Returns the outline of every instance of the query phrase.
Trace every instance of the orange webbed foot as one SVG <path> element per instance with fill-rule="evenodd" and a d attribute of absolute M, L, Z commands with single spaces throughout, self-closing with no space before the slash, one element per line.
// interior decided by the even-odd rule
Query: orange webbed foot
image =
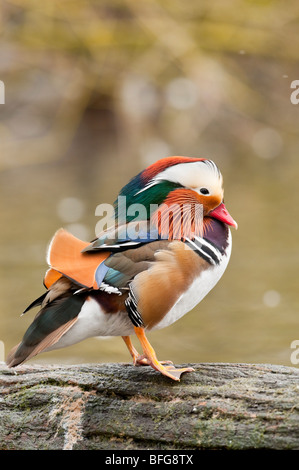
<path fill-rule="evenodd" d="M 133 364 L 137 366 L 140 365 L 147 365 L 158 371 L 164 375 L 176 381 L 179 381 L 182 374 L 186 372 L 191 372 L 195 370 L 191 367 L 187 368 L 175 368 L 171 361 L 158 361 L 154 350 L 147 339 L 145 335 L 144 328 L 140 327 L 134 327 L 135 332 L 141 344 L 143 350 L 143 354 L 139 355 L 138 351 L 136 350 L 128 336 L 123 337 L 133 359 Z"/>
<path fill-rule="evenodd" d="M 152 363 L 150 359 L 144 355 L 138 355 L 133 361 L 134 366 L 149 366 L 153 367 Z M 159 361 L 159 363 L 163 365 L 166 364 L 174 364 L 172 363 L 174 362 L 166 360 L 168 361 Z"/>
<path fill-rule="evenodd" d="M 127 346 L 130 353 L 133 359 L 133 365 L 136 366 L 151 366 L 151 362 L 144 354 L 140 355 L 132 343 L 132 342 L 129 336 L 123 336 L 122 338 Z M 168 361 L 160 361 L 160 364 L 174 364 L 172 363 L 174 362 L 166 360 Z"/>

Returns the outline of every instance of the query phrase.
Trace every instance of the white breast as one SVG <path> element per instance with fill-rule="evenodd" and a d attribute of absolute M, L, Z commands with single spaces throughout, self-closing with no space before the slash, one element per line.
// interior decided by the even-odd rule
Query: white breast
<path fill-rule="evenodd" d="M 170 325 L 183 316 L 197 305 L 219 281 L 226 269 L 231 255 L 232 242 L 230 230 L 228 232 L 228 244 L 225 254 L 221 256 L 221 262 L 217 265 L 213 265 L 209 268 L 201 273 L 199 277 L 197 277 L 186 292 L 180 297 L 172 308 L 157 325 L 153 326 L 153 330 L 157 329 L 161 329 Z"/>

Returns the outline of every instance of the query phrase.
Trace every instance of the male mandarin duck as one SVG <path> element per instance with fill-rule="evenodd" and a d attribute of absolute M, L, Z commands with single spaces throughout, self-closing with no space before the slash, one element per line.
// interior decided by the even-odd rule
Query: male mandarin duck
<path fill-rule="evenodd" d="M 64 229 L 58 230 L 50 243 L 47 260 L 49 267 L 44 279 L 46 292 L 32 303 L 25 311 L 40 305 L 40 310 L 26 332 L 21 343 L 14 347 L 7 358 L 7 366 L 14 367 L 42 352 L 72 345 L 92 336 L 122 336 L 136 365 L 148 365 L 174 380 L 180 380 L 181 373 L 193 371 L 192 368 L 175 368 L 171 361 L 159 362 L 153 349 L 146 337 L 145 332 L 166 327 L 179 319 L 199 303 L 220 279 L 228 264 L 231 252 L 231 234 L 228 226 L 238 227 L 236 223 L 227 211 L 223 202 L 222 176 L 215 163 L 207 159 L 183 157 L 167 157 L 151 165 L 132 179 L 118 194 L 125 199 L 128 210 L 123 221 L 119 222 L 120 196 L 115 203 L 115 222 L 112 227 L 104 231 L 92 243 L 82 242 Z M 139 354 L 129 338 L 132 333 L 136 334 L 142 346 L 143 354 Z M 142 208 L 146 209 L 145 216 L 133 224 L 136 211 L 143 214 Z"/>

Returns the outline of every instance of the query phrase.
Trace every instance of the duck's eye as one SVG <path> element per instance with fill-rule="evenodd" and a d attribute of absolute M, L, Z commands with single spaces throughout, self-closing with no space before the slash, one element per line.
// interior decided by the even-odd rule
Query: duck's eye
<path fill-rule="evenodd" d="M 200 191 L 200 193 L 204 195 L 208 195 L 209 194 L 209 190 L 206 188 L 201 188 Z"/>

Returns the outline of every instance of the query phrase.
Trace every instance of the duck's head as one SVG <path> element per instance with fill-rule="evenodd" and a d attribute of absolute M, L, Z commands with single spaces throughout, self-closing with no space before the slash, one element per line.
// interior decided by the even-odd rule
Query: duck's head
<path fill-rule="evenodd" d="M 220 171 L 214 162 L 208 159 L 183 157 L 167 157 L 156 162 L 148 167 L 132 179 L 120 192 L 120 196 L 126 196 L 126 206 L 133 204 L 140 204 L 146 208 L 148 216 L 153 215 L 151 208 L 155 205 L 159 206 L 159 212 L 154 212 L 154 220 L 161 222 L 161 217 L 156 215 L 164 211 L 168 211 L 173 207 L 172 220 L 179 219 L 181 223 L 182 212 L 182 208 L 187 208 L 194 225 L 194 220 L 199 213 L 196 208 L 200 208 L 200 213 L 203 224 L 208 223 L 210 218 L 217 219 L 223 223 L 237 228 L 237 224 L 227 211 L 223 201 L 223 179 Z M 180 217 L 176 217 L 180 209 Z M 175 238 L 181 238 L 180 234 Z M 127 218 L 127 222 L 131 219 Z"/>

